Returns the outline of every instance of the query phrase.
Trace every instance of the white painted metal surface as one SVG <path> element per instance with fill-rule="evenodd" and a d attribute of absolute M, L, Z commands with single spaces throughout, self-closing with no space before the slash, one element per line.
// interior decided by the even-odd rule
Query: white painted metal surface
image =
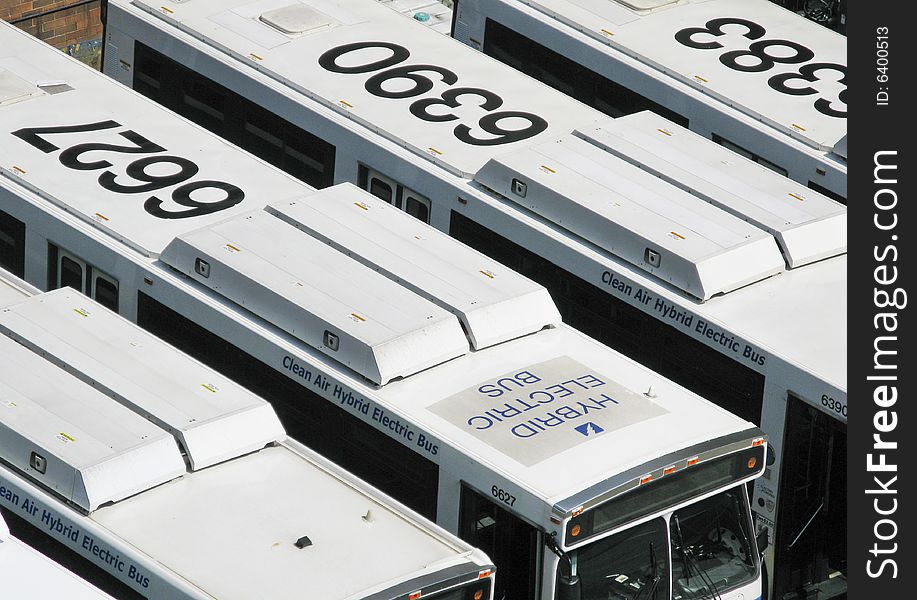
<path fill-rule="evenodd" d="M 557 110 L 572 103 L 569 98 L 488 57 L 459 48 L 456 41 L 429 30 L 412 27 L 410 37 L 403 35 L 404 17 L 376 2 L 345 0 L 336 3 L 301 0 L 291 0 L 284 5 L 304 4 L 325 13 L 333 24 L 292 39 L 257 19 L 262 11 L 279 3 L 251 2 L 247 0 L 176 2 L 172 0 L 134 0 L 132 4 L 274 79 L 291 90 L 306 95 L 455 174 L 470 177 L 492 156 L 541 140 L 547 140 L 593 122 L 597 116 L 589 110 Z M 546 121 L 545 128 L 538 134 L 516 142 L 498 143 L 503 134 L 488 132 L 485 118 L 522 111 L 532 117 L 507 115 L 495 124 L 507 130 L 522 130 Z M 322 65 L 319 57 L 342 46 L 366 42 L 392 44 L 404 49 L 409 55 L 394 58 L 396 50 L 374 46 L 343 53 Z M 473 91 L 462 94 L 457 107 L 435 99 L 458 88 L 472 88 L 499 96 L 499 102 Z M 387 72 L 392 67 L 419 74 L 432 84 L 428 92 L 411 92 L 414 83 L 404 75 Z M 434 99 L 422 118 L 416 103 L 421 97 Z M 463 141 L 455 131 L 463 126 L 475 141 Z M 371 77 L 381 87 L 371 92 Z"/>
<path fill-rule="evenodd" d="M 0 131 L 6 132 L 0 151 L 0 174 L 38 193 L 42 197 L 144 255 L 154 257 L 177 234 L 264 205 L 269 201 L 290 197 L 309 187 L 276 169 L 251 167 L 264 163 L 214 135 L 201 135 L 202 129 L 133 92 L 98 76 L 97 72 L 81 64 L 53 63 L 40 53 L 34 53 L 27 37 L 9 36 L 9 41 L 0 51 L 0 68 L 26 82 L 37 94 L 28 101 L 0 107 Z M 40 91 L 37 84 L 52 79 L 67 83 L 73 90 L 51 95 Z M 135 169 L 140 170 L 140 180 L 126 172 Z M 166 176 L 184 172 L 172 183 Z M 204 183 L 209 181 L 228 187 L 223 189 Z M 74 126 L 85 131 L 65 130 Z"/>
<path fill-rule="evenodd" d="M 646 111 L 622 117 L 576 134 L 599 147 L 770 233 L 779 243 L 788 267 L 792 268 L 847 252 L 847 211 L 845 206 L 722 147 L 653 113 Z"/>
<path fill-rule="evenodd" d="M 461 321 L 474 349 L 480 349 L 560 323 L 560 314 L 544 287 L 517 273 L 353 185 L 341 184 L 299 199 L 270 205 L 267 210 L 290 224 L 320 240 L 455 314 Z"/>
<path fill-rule="evenodd" d="M 169 434 L 68 374 L 4 335 L 0 337 L 0 439 L 0 454 L 5 462 L 34 478 L 61 497 L 86 511 L 94 510 L 104 503 L 117 501 L 182 475 L 186 469 L 177 445 Z"/>
<path fill-rule="evenodd" d="M 393 378 L 403 377 L 468 352 L 468 343 L 456 317 L 380 274 L 266 212 L 256 211 L 177 238 L 163 252 L 161 260 L 216 292 L 336 360 L 377 384 L 384 384 Z"/>
<path fill-rule="evenodd" d="M 839 35 L 826 28 L 814 26 L 794 13 L 769 2 L 757 0 L 683 0 L 661 10 L 645 13 L 628 9 L 623 4 L 606 0 L 519 0 L 524 3 L 651 67 L 660 75 L 674 79 L 772 126 L 812 147 L 828 152 L 847 132 L 845 84 L 839 81 L 846 76 L 846 45 L 836 43 Z M 813 56 L 788 46 L 766 45 L 760 50 L 750 49 L 751 43 L 785 39 L 805 47 Z M 782 83 L 792 89 L 813 88 L 813 92 L 802 94 L 783 93 L 773 87 L 780 82 L 772 78 L 786 74 L 798 76 Z M 741 23 L 723 24 L 721 31 L 705 32 L 711 20 L 734 20 L 737 15 L 754 27 Z M 707 47 L 688 46 L 676 39 L 676 34 L 687 29 L 695 29 L 690 42 Z M 808 81 L 799 70 L 801 62 L 822 65 Z M 791 59 L 771 63 L 769 58 L 760 59 L 762 53 Z M 823 111 L 816 108 L 815 100 L 824 99 Z M 827 115 L 824 109 L 839 111 L 843 116 Z M 722 55 L 731 52 L 741 53 L 735 57 Z M 802 56 L 804 60 L 794 60 L 793 56 Z"/>
<path fill-rule="evenodd" d="M 12 600 L 41 600 L 55 598 L 65 598 L 69 600 L 114 600 L 110 596 L 10 534 L 1 514 L 0 517 L 0 597 Z"/>
<path fill-rule="evenodd" d="M 469 551 L 421 527 L 374 496 L 352 486 L 285 446 L 266 449 L 216 466 L 92 513 L 92 519 L 217 599 L 226 600 L 260 598 L 283 599 L 306 598 L 336 599 L 363 598 L 376 588 L 385 588 L 408 575 L 421 575 L 465 561 Z M 312 545 L 299 549 L 294 543 L 307 535 Z"/>
<path fill-rule="evenodd" d="M 140 328 L 68 287 L 29 299 L 0 311 L 0 331 L 173 434 L 185 451 L 193 469 L 199 469 L 248 453 L 285 438 L 285 433 L 272 407 L 263 400 Z"/>
<path fill-rule="evenodd" d="M 780 272 L 783 268 L 783 261 L 773 236 L 640 169 L 614 157 L 595 145 L 571 135 L 556 141 L 494 159 L 475 176 L 476 181 L 621 258 L 698 298 L 705 300 Z"/>
<path fill-rule="evenodd" d="M 444 2 L 439 0 L 377 0 L 382 4 L 440 33 L 448 36 L 451 32 L 453 13 L 451 1 Z"/>

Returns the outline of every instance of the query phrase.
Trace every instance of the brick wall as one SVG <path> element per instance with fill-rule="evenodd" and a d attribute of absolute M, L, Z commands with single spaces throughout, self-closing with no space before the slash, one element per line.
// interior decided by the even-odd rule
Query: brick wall
<path fill-rule="evenodd" d="M 77 0 L 0 0 L 0 18 L 9 21 L 20 21 L 15 25 L 34 36 L 91 64 L 97 62 L 101 46 L 102 26 L 100 20 L 100 3 L 96 1 L 74 8 L 42 16 L 44 12 L 73 4 Z"/>

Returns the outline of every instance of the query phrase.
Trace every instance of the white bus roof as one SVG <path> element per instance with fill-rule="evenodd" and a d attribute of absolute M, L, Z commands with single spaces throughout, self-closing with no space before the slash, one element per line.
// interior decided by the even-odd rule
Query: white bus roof
<path fill-rule="evenodd" d="M 128 409 L 114 402 L 105 394 L 79 382 L 75 377 L 55 368 L 39 356 L 6 336 L 0 336 L 0 398 L 0 448 L 4 461 L 39 481 L 49 489 L 88 512 L 105 503 L 117 501 L 179 476 L 185 472 L 185 464 L 175 442 L 169 434 Z"/>
<path fill-rule="evenodd" d="M 195 470 L 254 451 L 287 437 L 271 406 L 263 400 L 116 314 L 99 306 L 69 287 L 37 296 L 0 310 L 0 331 L 170 432 L 180 443 Z"/>
<path fill-rule="evenodd" d="M 408 518 L 377 497 L 348 484 L 339 477 L 283 444 L 206 469 L 92 513 L 91 518 L 152 558 L 218 599 L 270 598 L 275 599 L 311 598 L 338 599 L 361 597 L 393 586 L 407 575 L 418 576 L 467 561 L 471 550 Z M 299 549 L 295 542 L 305 536 L 312 544 Z M 212 518 L 217 507 L 220 518 Z"/>
<path fill-rule="evenodd" d="M 177 234 L 312 189 L 275 168 L 252 169 L 260 160 L 215 136 L 138 94 L 99 75 L 97 71 L 75 61 L 60 60 L 50 48 L 48 53 L 35 51 L 34 38 L 10 26 L 0 53 L 0 69 L 37 93 L 0 108 L 0 129 L 9 133 L 32 127 L 50 128 L 98 123 L 98 127 L 88 131 L 7 135 L 0 147 L 0 173 L 146 256 L 153 258 Z M 107 143 L 129 148 L 137 143 L 121 135 L 129 130 L 164 148 L 164 154 L 190 160 L 200 169 L 188 182 L 216 180 L 238 187 L 246 195 L 241 202 L 218 212 L 185 218 L 156 218 L 143 207 L 147 198 L 158 193 L 117 193 L 99 184 L 100 170 L 73 170 L 60 164 L 63 151 L 81 143 Z M 123 174 L 127 165 L 138 159 L 137 153 L 113 152 L 98 153 L 86 152 L 78 159 L 84 162 L 103 159 L 111 163 L 110 172 Z M 221 201 L 227 193 L 216 189 L 198 189 L 193 198 L 205 203 Z M 170 185 L 162 194 L 162 209 L 173 214 L 190 210 L 169 198 Z M 164 164 L 147 166 L 149 173 L 176 172 L 175 164 L 164 160 Z M 42 146 L 43 152 L 34 152 L 34 145 Z M 114 182 L 132 181 L 122 176 Z M 55 81 L 53 88 L 43 84 Z"/>
<path fill-rule="evenodd" d="M 112 600 L 112 597 L 90 584 L 67 569 L 11 535 L 1 514 L 0 516 L 0 593 L 4 598 L 21 599 L 67 598 L 69 600 Z"/>
<path fill-rule="evenodd" d="M 238 0 L 197 0 L 190 2 L 133 0 L 132 4 L 151 13 L 215 49 L 237 59 L 288 87 L 338 112 L 457 175 L 470 177 L 490 158 L 517 147 L 549 139 L 590 124 L 600 115 L 566 96 L 482 54 L 470 51 L 455 40 L 407 22 L 404 16 L 376 2 L 361 0 L 342 0 L 334 3 L 321 0 L 280 0 L 273 2 Z M 419 97 L 395 98 L 381 97 L 366 90 L 365 83 L 376 71 L 341 73 L 328 71 L 319 64 L 319 57 L 336 47 L 361 42 L 382 42 L 400 45 L 411 54 L 395 68 L 423 64 L 429 67 L 419 73 L 435 84 L 422 98 L 437 98 L 442 91 L 459 88 L 481 88 L 500 97 L 499 105 L 486 112 L 478 107 L 485 102 L 481 94 L 471 93 L 460 96 L 461 107 L 450 109 L 441 102 L 426 114 L 441 116 L 451 110 L 461 118 L 437 122 L 416 117 L 409 108 Z M 519 142 L 491 145 L 486 140 L 498 139 L 476 124 L 489 113 L 493 115 L 506 111 L 523 111 L 547 122 L 545 131 Z M 264 18 L 266 12 L 280 8 L 295 10 L 301 20 L 314 24 L 302 33 L 287 34 Z M 386 59 L 394 55 L 391 49 L 363 49 L 337 59 L 336 65 L 345 68 Z M 460 141 L 452 132 L 460 124 L 471 128 L 468 134 L 483 141 L 479 145 Z M 450 70 L 456 77 L 455 87 L 443 85 L 443 74 L 428 71 L 430 65 Z M 523 129 L 530 124 L 521 118 L 505 118 L 497 124 L 508 129 Z M 388 84 L 382 89 L 394 92 L 405 89 L 403 83 Z"/>
<path fill-rule="evenodd" d="M 829 151 L 847 134 L 846 103 L 839 98 L 845 87 L 839 81 L 847 73 L 829 67 L 836 64 L 846 69 L 846 47 L 842 36 L 765 0 L 681 0 L 669 2 L 638 2 L 618 0 L 517 0 L 635 59 L 660 74 L 674 79 L 820 150 Z M 801 76 L 785 84 L 792 88 L 814 87 L 819 94 L 796 95 L 778 92 L 767 81 L 777 75 L 797 73 L 801 63 L 776 62 L 772 68 L 754 72 L 733 68 L 720 61 L 725 52 L 748 50 L 750 43 L 767 40 L 788 40 L 809 49 L 815 56 L 802 62 L 828 64 L 817 73 L 818 82 L 804 81 Z M 763 33 L 751 33 L 745 24 L 724 24 L 721 36 L 701 32 L 713 18 L 725 20 L 739 18 L 762 27 Z M 718 43 L 720 47 L 697 49 L 681 44 L 674 36 L 687 28 L 698 28 L 691 38 L 697 44 Z M 833 116 L 817 110 L 815 101 L 824 98 L 830 109 L 844 112 L 844 117 Z M 768 46 L 762 50 L 773 56 L 792 56 L 795 49 Z M 736 59 L 738 66 L 755 66 L 761 61 L 750 54 Z"/>
<path fill-rule="evenodd" d="M 562 317 L 545 288 L 438 230 L 430 227 L 352 184 L 342 184 L 299 199 L 267 206 L 269 212 L 406 287 L 458 316 L 474 348 L 480 349 L 560 323 Z"/>
<path fill-rule="evenodd" d="M 453 13 L 450 2 L 449 6 L 440 0 L 377 0 L 382 4 L 440 33 L 448 36 L 451 32 Z"/>

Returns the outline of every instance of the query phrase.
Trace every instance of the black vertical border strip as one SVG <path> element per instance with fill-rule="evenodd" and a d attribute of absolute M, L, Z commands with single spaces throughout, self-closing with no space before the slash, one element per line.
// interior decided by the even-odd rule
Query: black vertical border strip
<path fill-rule="evenodd" d="M 917 107 L 912 81 L 917 53 L 908 2 L 856 2 L 849 5 L 848 31 L 849 87 L 849 197 L 848 344 L 849 375 L 848 470 L 848 579 L 850 599 L 914 598 L 912 579 L 917 535 L 912 527 L 914 503 L 913 473 L 917 471 L 909 462 L 917 459 L 917 419 L 910 397 L 917 371 L 911 346 L 910 308 L 902 299 L 911 289 L 917 262 L 912 235 L 917 216 L 913 208 L 914 144 L 910 131 L 915 127 Z M 897 350 L 897 354 L 884 354 L 880 362 L 897 365 L 897 369 L 875 369 L 876 341 L 879 336 L 887 338 L 878 343 L 883 350 Z M 880 81 L 881 47 L 883 41 L 888 41 L 887 81 Z M 895 471 L 869 471 L 869 462 L 882 463 L 884 459 Z M 886 442 L 897 442 L 897 448 L 875 449 L 875 434 Z M 899 306 L 879 306 L 887 302 L 882 293 L 897 294 Z M 898 168 L 875 171 L 875 160 L 879 161 Z M 876 402 L 876 390 L 885 384 L 887 389 Z M 896 377 L 885 381 L 868 378 L 878 375 Z M 883 230 L 878 225 L 890 226 L 898 218 L 895 227 Z M 892 386 L 898 399 L 892 404 Z M 877 319 L 880 314 L 895 315 Z"/>

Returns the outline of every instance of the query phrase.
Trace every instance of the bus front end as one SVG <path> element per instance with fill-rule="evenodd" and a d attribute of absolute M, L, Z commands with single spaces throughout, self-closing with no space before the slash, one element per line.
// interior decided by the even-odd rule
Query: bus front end
<path fill-rule="evenodd" d="M 555 600 L 758 600 L 763 597 L 760 558 L 749 502 L 747 483 L 764 473 L 766 440 L 762 432 L 756 429 L 742 433 L 752 435 L 737 443 L 733 437 L 728 444 L 694 453 L 688 452 L 632 470 L 612 482 L 618 484 L 590 500 L 565 512 L 563 531 L 547 541 L 556 557 L 554 574 Z"/>

